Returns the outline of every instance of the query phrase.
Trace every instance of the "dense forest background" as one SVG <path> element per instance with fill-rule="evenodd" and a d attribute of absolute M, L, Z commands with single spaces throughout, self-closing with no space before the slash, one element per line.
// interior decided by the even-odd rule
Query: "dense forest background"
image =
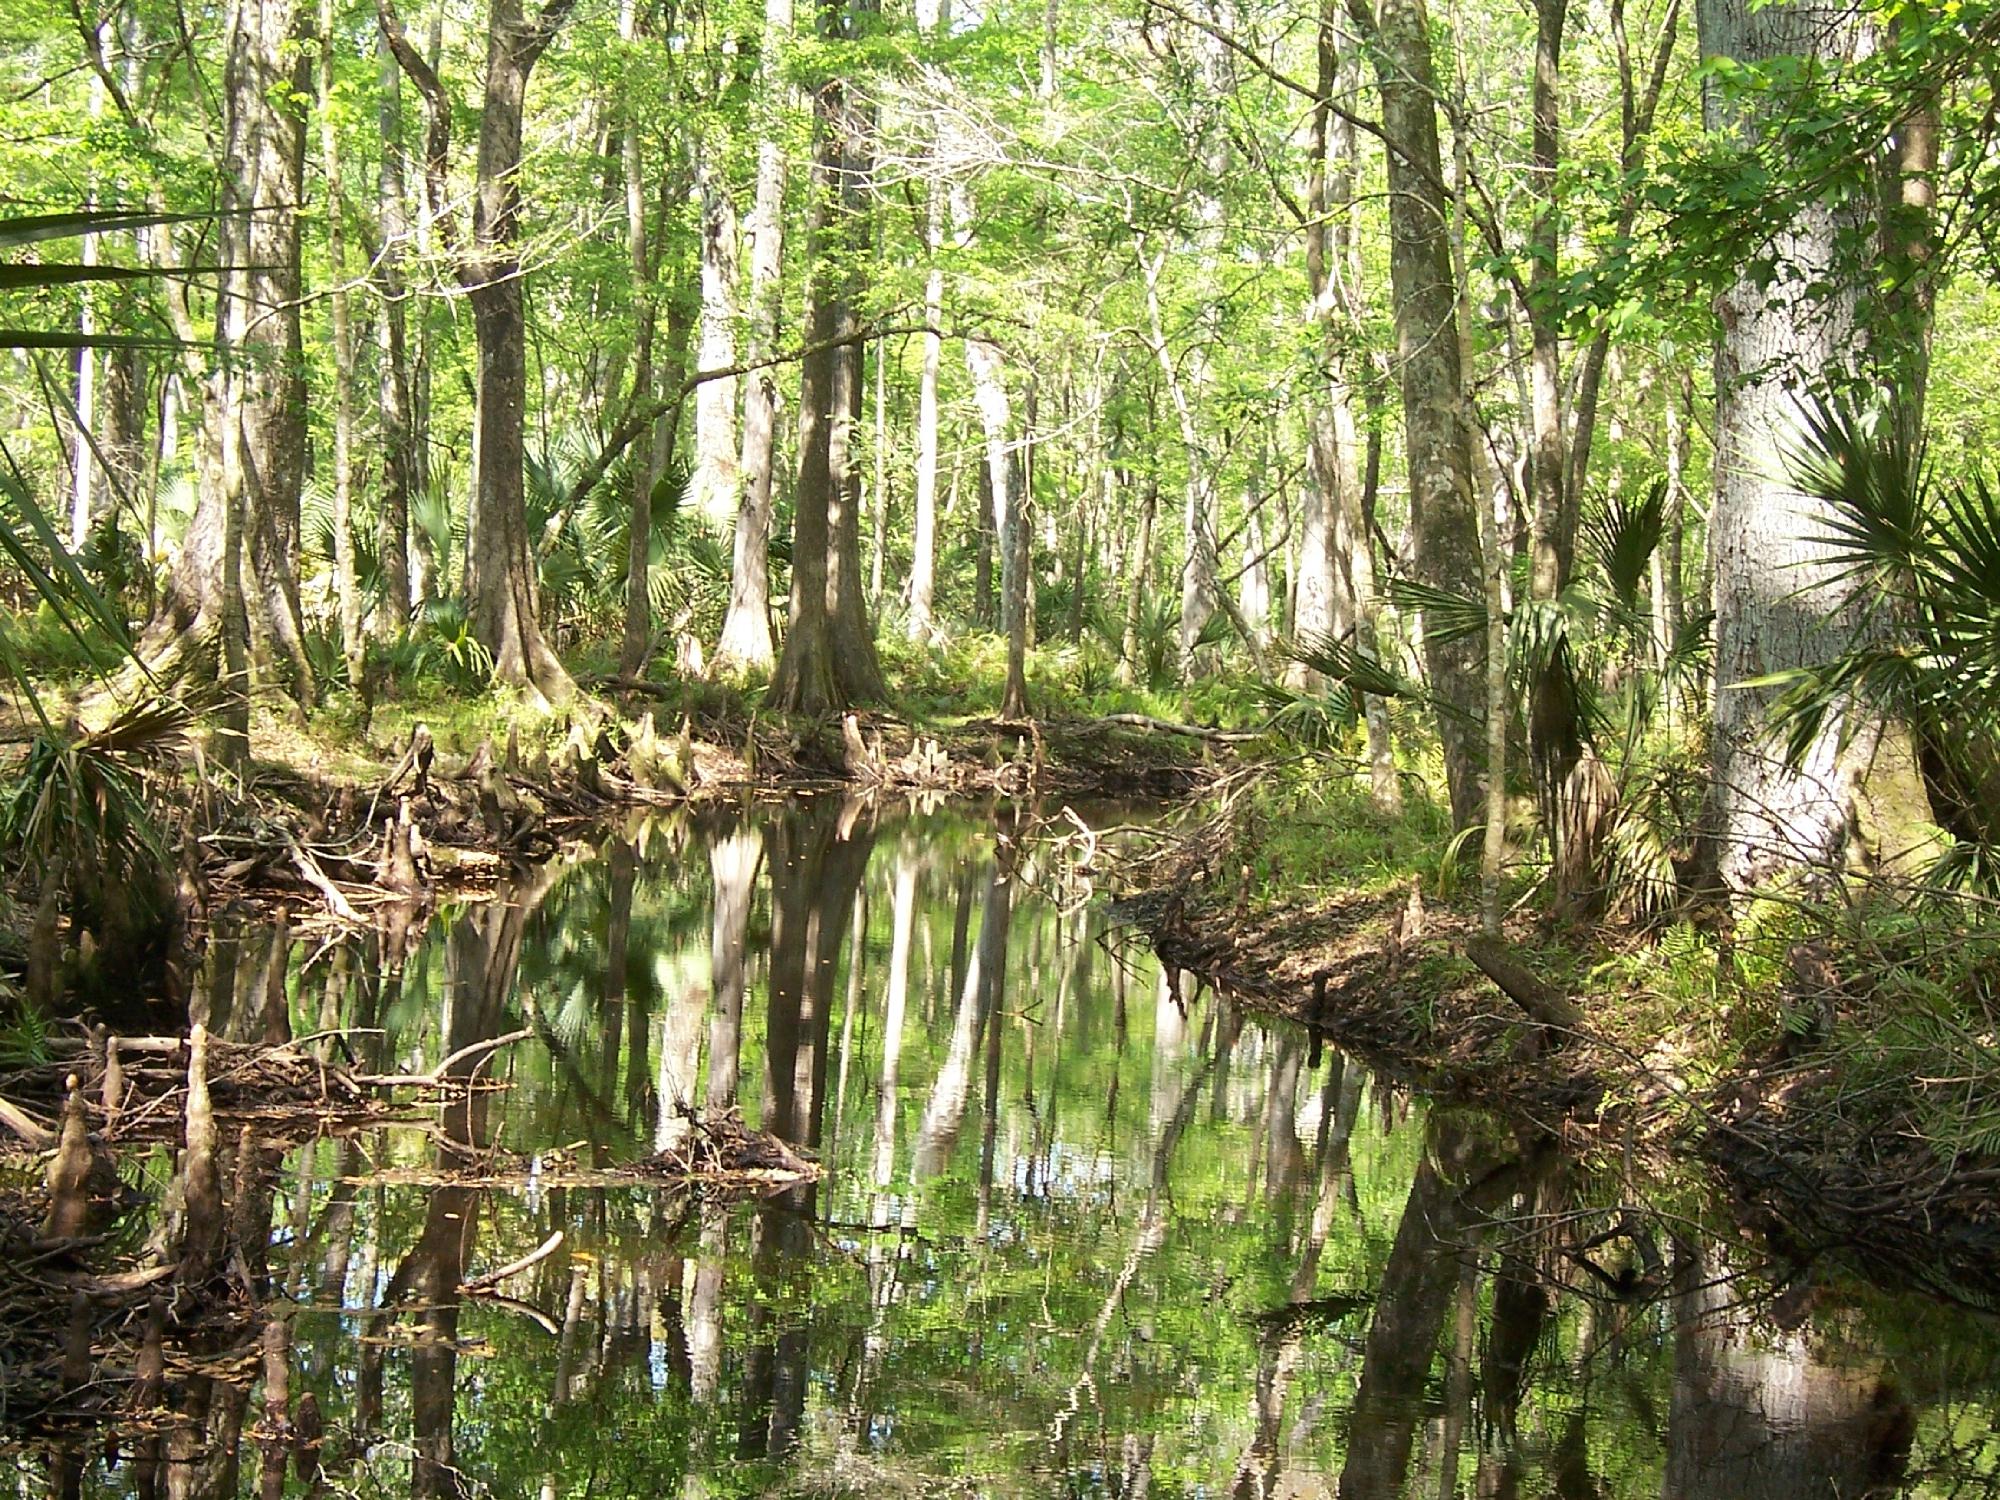
<path fill-rule="evenodd" d="M 888 700 L 1042 714 L 1088 706 L 1281 725 L 1358 751 L 1379 807 L 1431 785 L 1459 830 L 1485 829 L 1490 898 L 1526 806 L 1561 896 L 1648 905 L 1685 880 L 1699 828 L 1725 885 L 1838 854 L 1858 822 L 1874 858 L 1910 823 L 1957 849 L 1990 834 L 1992 640 L 2000 523 L 1972 477 L 1993 433 L 1989 9 L 1646 3 L 1253 5 L 793 6 L 342 3 L 9 5 L 0 151 L 8 351 L 0 362 L 15 677 L 113 702 L 143 686 L 200 681 L 222 763 L 244 754 L 252 705 L 351 725 L 385 695 L 507 689 L 557 708 L 641 680 L 748 679 L 775 708 L 813 713 Z"/>

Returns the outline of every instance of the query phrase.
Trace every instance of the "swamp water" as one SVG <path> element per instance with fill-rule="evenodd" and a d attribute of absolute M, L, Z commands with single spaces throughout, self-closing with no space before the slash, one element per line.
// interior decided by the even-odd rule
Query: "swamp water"
<path fill-rule="evenodd" d="M 370 1496 L 1024 1495 L 1738 1497 L 1991 1494 L 2000 1489 L 2000 1342 L 1970 1318 L 1919 1300 L 1785 1284 L 1702 1232 L 1700 1199 L 1584 1168 L 1487 1121 L 1431 1109 L 1287 1025 L 1239 1015 L 1211 994 L 1176 996 L 1147 949 L 1055 885 L 1068 858 L 965 811 L 899 816 L 829 805 L 637 824 L 432 919 L 396 965 L 391 933 L 336 940 L 249 927 L 217 936 L 203 990 L 216 1034 L 255 1036 L 252 998 L 282 972 L 296 1036 L 343 1029 L 359 1064 L 416 1073 L 515 1032 L 480 1068 L 498 1084 L 417 1118 L 277 1151 L 238 1151 L 238 1184 L 265 1238 L 273 1308 L 289 1312 L 291 1411 L 317 1406 L 325 1493 Z M 194 1380 L 202 1441 L 152 1471 L 98 1450 L 16 1450 L 17 1493 L 275 1495 L 313 1488 L 258 1446 L 269 1434 L 255 1346 Z M 822 1180 L 735 1199 L 668 1186 L 592 1185 L 591 1174 L 685 1142 L 689 1105 L 726 1109 L 819 1157 Z M 172 1162 L 159 1150 L 123 1166 L 158 1202 Z M 475 1297 L 460 1289 L 546 1247 L 554 1248 Z"/>

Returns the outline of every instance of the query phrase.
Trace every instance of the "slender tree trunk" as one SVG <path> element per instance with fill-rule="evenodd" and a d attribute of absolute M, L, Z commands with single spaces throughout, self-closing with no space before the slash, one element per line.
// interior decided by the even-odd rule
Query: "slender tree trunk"
<path fill-rule="evenodd" d="M 715 656 L 718 666 L 737 670 L 769 667 L 774 656 L 770 622 L 769 543 L 772 521 L 772 484 L 778 395 L 775 370 L 765 368 L 746 377 L 729 606 Z M 793 26 L 793 0 L 765 0 L 759 83 L 773 110 L 759 145 L 756 193 L 749 229 L 750 284 L 747 297 L 750 356 L 767 358 L 775 343 L 778 313 L 786 160 L 776 113 L 782 50 Z"/>
<path fill-rule="evenodd" d="M 879 339 L 874 342 L 874 430 L 872 443 L 874 482 L 870 512 L 872 529 L 867 600 L 871 610 L 879 613 L 888 536 L 889 503 L 887 450 L 888 434 L 887 340 Z"/>
<path fill-rule="evenodd" d="M 938 635 L 933 615 L 935 587 L 939 429 L 938 384 L 942 361 L 943 273 L 936 260 L 942 239 L 945 191 L 941 183 L 930 184 L 926 214 L 925 249 L 930 261 L 925 284 L 923 359 L 918 398 L 917 455 L 913 501 L 913 546 L 910 583 L 910 606 L 906 629 L 910 640 L 929 645 Z M 935 29 L 938 17 L 932 16 L 925 33 Z"/>
<path fill-rule="evenodd" d="M 1152 568 L 1152 541 L 1158 503 L 1158 477 L 1149 477 L 1143 494 L 1133 548 L 1121 646 L 1120 676 L 1128 682 L 1136 681 L 1141 674 L 1142 650 L 1141 634 L 1147 584 Z"/>
<path fill-rule="evenodd" d="M 1341 250 L 1352 233 L 1350 214 L 1354 147 L 1352 127 L 1332 114 L 1336 93 L 1342 91 L 1343 60 L 1339 48 L 1340 0 L 1322 0 L 1317 37 L 1317 92 L 1312 121 L 1305 248 L 1309 312 L 1322 328 L 1322 354 L 1327 366 L 1325 397 L 1308 416 L 1308 479 L 1302 499 L 1294 629 L 1301 640 L 1344 639 L 1355 625 L 1350 580 L 1336 542 L 1350 491 L 1358 484 L 1353 437 L 1352 397 L 1341 338 L 1347 289 L 1335 284 L 1348 271 Z M 1287 672 L 1295 686 L 1311 686 L 1315 673 L 1295 662 Z"/>
<path fill-rule="evenodd" d="M 719 143 L 705 140 L 697 151 L 695 176 L 700 228 L 700 311 L 698 370 L 722 369 L 736 364 L 736 292 L 738 252 L 736 213 L 717 155 Z M 695 514 L 718 532 L 730 530 L 738 511 L 739 461 L 736 415 L 737 383 L 733 377 L 705 381 L 695 392 L 695 444 L 690 498 Z"/>
<path fill-rule="evenodd" d="M 91 445 L 98 425 L 97 395 L 98 351 L 86 345 L 76 351 L 75 424 L 70 456 L 72 491 L 69 537 L 71 551 L 80 551 L 86 544 L 102 501 L 98 497 L 98 464 Z M 94 290 L 87 282 L 80 289 L 79 333 L 87 340 L 98 331 Z M 102 76 L 93 74 L 89 88 L 88 116 L 94 124 L 102 119 L 108 94 Z M 85 233 L 80 242 L 80 261 L 87 266 L 99 264 L 99 235 Z M 96 25 L 92 45 L 99 56 L 103 51 L 108 28 L 101 22 Z M 86 195 L 86 204 L 94 209 L 98 199 L 94 189 Z"/>
<path fill-rule="evenodd" d="M 1566 484 L 1560 361 L 1560 207 L 1558 197 L 1560 154 L 1560 60 L 1568 0 L 1536 0 L 1537 36 L 1531 91 L 1532 139 L 1529 185 L 1536 209 L 1528 244 L 1530 268 L 1526 306 L 1531 338 L 1530 371 L 1531 392 L 1529 481 L 1532 494 L 1532 584 L 1535 599 L 1552 600 L 1566 584 L 1573 562 L 1576 519 Z"/>
<path fill-rule="evenodd" d="M 626 220 L 626 251 L 638 298 L 630 398 L 634 404 L 653 398 L 655 307 L 651 293 L 653 269 L 647 232 L 645 167 L 638 109 L 630 105 L 620 137 L 620 161 Z M 628 502 L 624 625 L 618 667 L 621 677 L 638 677 L 643 673 L 652 639 L 651 602 L 649 588 L 653 491 L 651 434 L 641 434 L 642 452 L 647 456 L 633 476 Z M 620 38 L 631 45 L 640 35 L 637 0 L 622 0 L 619 13 Z"/>
<path fill-rule="evenodd" d="M 342 159 L 334 105 L 335 12 L 333 0 L 320 0 L 320 124 L 322 168 L 326 178 L 327 250 L 330 276 L 329 311 L 334 360 L 333 513 L 336 588 L 341 645 L 350 689 L 358 693 L 362 689 L 363 663 L 360 598 L 356 576 L 352 510 L 353 480 L 355 345 L 346 276 Z"/>
<path fill-rule="evenodd" d="M 1195 420 L 1194 407 L 1166 344 L 1157 287 L 1160 261 L 1156 260 L 1147 267 L 1147 293 L 1154 351 L 1173 404 L 1184 456 L 1183 528 L 1184 544 L 1177 660 L 1179 674 L 1184 681 L 1193 678 L 1199 637 L 1219 604 L 1218 568 L 1209 509 L 1207 466 Z"/>
<path fill-rule="evenodd" d="M 967 338 L 965 356 L 981 418 L 994 529 L 1001 561 L 1001 611 L 1007 644 L 1005 681 L 1000 710 L 1003 717 L 1023 717 L 1027 712 L 1025 664 L 1028 582 L 1023 560 L 1026 525 L 1022 510 L 1019 458 L 1008 438 L 1011 419 L 1004 364 L 998 347 L 983 339 Z"/>
<path fill-rule="evenodd" d="M 1680 638 L 1684 623 L 1684 550 L 1687 485 L 1693 398 L 1692 372 L 1682 368 L 1668 392 L 1666 429 L 1667 443 L 1668 515 L 1665 541 L 1664 592 L 1665 624 L 1669 648 Z"/>
<path fill-rule="evenodd" d="M 403 259 L 409 232 L 401 123 L 400 74 L 386 40 L 378 39 L 379 83 L 378 123 L 383 140 L 377 187 L 377 216 L 380 246 L 374 274 L 380 298 L 378 405 L 382 470 L 378 548 L 383 594 L 377 617 L 377 633 L 387 640 L 400 636 L 410 624 L 412 593 L 409 559 L 409 502 L 414 480 L 410 410 L 411 397 Z"/>
<path fill-rule="evenodd" d="M 1421 0 L 1379 0 L 1375 16 L 1367 15 L 1366 0 L 1353 0 L 1359 22 L 1375 33 L 1378 80 L 1388 160 L 1391 280 L 1404 411 L 1415 569 L 1424 582 L 1471 599 L 1483 594 L 1471 446 L 1463 417 L 1463 394 L 1449 238 L 1449 211 L 1438 146 L 1435 85 L 1427 17 Z M 1485 686 L 1477 642 L 1439 640 L 1439 631 L 1425 630 L 1424 649 L 1431 685 L 1440 705 L 1438 716 L 1454 826 L 1467 828 L 1485 816 L 1479 773 L 1483 750 Z"/>

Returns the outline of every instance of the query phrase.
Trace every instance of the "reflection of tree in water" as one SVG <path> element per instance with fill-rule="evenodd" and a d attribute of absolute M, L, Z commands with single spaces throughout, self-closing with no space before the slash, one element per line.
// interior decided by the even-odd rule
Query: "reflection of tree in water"
<path fill-rule="evenodd" d="M 382 1419 L 384 1337 L 388 1321 L 405 1303 L 415 1308 L 418 1327 L 410 1346 L 411 1488 L 416 1497 L 457 1497 L 468 1492 L 455 1452 L 455 1401 L 459 1362 L 460 1288 L 472 1260 L 479 1221 L 480 1193 L 474 1188 L 446 1185 L 430 1190 L 420 1233 L 389 1278 L 363 1340 L 354 1422 L 358 1435 L 376 1432 Z M 525 883 L 499 900 L 473 907 L 453 922 L 446 940 L 445 1016 L 440 1044 L 446 1058 L 502 1034 L 515 987 L 526 921 L 553 885 L 553 878 Z M 476 1162 L 489 1143 L 489 1093 L 472 1089 L 450 1099 L 441 1110 L 434 1157 L 439 1171 L 448 1173 Z M 468 1055 L 452 1065 L 447 1076 L 470 1078 L 485 1062 L 484 1055 Z"/>
<path fill-rule="evenodd" d="M 872 846 L 873 828 L 824 816 L 781 821 L 773 828 L 770 844 L 772 935 L 762 1125 L 781 1139 L 815 1150 L 820 1144 L 826 1100 L 827 1054 L 841 943 Z M 806 1399 L 809 1328 L 797 1314 L 780 1321 L 775 1307 L 787 1277 L 805 1274 L 817 1199 L 817 1185 L 808 1184 L 774 1195 L 757 1210 L 751 1233 L 751 1261 L 757 1293 L 747 1318 L 739 1454 L 746 1457 L 788 1454 L 798 1443 Z"/>
<path fill-rule="evenodd" d="M 336 1487 L 400 1489 L 456 1497 L 489 1480 L 498 1494 L 600 1479 L 610 1493 L 807 1492 L 836 1475 L 917 1485 L 950 1473 L 982 1492 L 1317 1494 L 1363 1494 L 1604 1496 L 1841 1493 L 1890 1476 L 1907 1409 L 1880 1375 L 1849 1381 L 1817 1342 L 1751 1334 L 1739 1318 L 1676 1337 L 1666 1315 L 1577 1270 L 1588 1236 L 1611 1221 L 1581 1190 L 1437 1117 L 1283 1027 L 1246 1024 L 1215 996 L 1175 992 L 1146 960 L 1122 970 L 1093 936 L 1102 915 L 1057 913 L 993 857 L 985 828 L 888 827 L 886 838 L 826 810 L 764 821 L 691 820 L 686 844 L 614 841 L 545 904 L 535 884 L 439 923 L 402 998 L 392 953 L 277 940 L 323 967 L 296 976 L 298 1027 L 386 1025 L 350 1046 L 440 1056 L 540 1017 L 539 1037 L 499 1057 L 514 1090 L 447 1110 L 428 1153 L 435 1168 L 587 1138 L 592 1154 L 645 1149 L 682 1099 L 731 1108 L 827 1155 L 828 1181 L 742 1210 L 709 1203 L 678 1232 L 668 1195 L 550 1187 L 527 1194 L 332 1184 L 409 1155 L 381 1135 L 331 1144 L 276 1198 L 265 1148 L 228 1130 L 217 1163 L 230 1222 L 272 1247 L 245 1270 L 320 1307 L 383 1295 L 354 1338 L 305 1310 L 290 1385 L 329 1402 Z M 174 1494 L 218 1496 L 261 1489 L 256 1364 L 190 1388 Z M 276 965 L 268 929 L 221 939 L 204 1000 L 229 1037 L 265 1036 Z M 512 1284 L 521 1305 L 456 1306 L 466 1272 L 507 1261 L 562 1227 L 565 1249 Z M 357 1472 L 346 1434 L 380 1445 Z M 1718 1424 L 1754 1459 L 1729 1458 Z M 1771 1392 L 1800 1391 L 1804 1419 Z"/>
<path fill-rule="evenodd" d="M 1783 1500 L 1809 1495 L 1855 1500 L 1901 1493 L 1915 1421 L 1911 1408 L 1879 1366 L 1824 1358 L 1809 1327 L 1774 1328 L 1739 1305 L 1722 1260 L 1715 1252 L 1689 1247 L 1674 1265 L 1675 1375 L 1668 1431 L 1666 1496 L 1671 1500 Z"/>

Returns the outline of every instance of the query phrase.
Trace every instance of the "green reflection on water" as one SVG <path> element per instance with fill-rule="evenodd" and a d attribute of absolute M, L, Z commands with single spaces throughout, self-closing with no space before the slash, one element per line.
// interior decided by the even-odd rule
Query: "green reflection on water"
<path fill-rule="evenodd" d="M 1492 1126 L 1428 1113 L 1330 1050 L 1314 1069 L 1302 1034 L 1244 1019 L 1211 994 L 1175 994 L 1149 953 L 1106 936 L 1103 914 L 1054 899 L 1049 856 L 986 817 L 866 817 L 831 806 L 738 819 L 647 823 L 435 918 L 401 962 L 390 934 L 336 950 L 281 941 L 296 1033 L 348 1026 L 370 1065 L 417 1073 L 482 1039 L 531 1032 L 474 1068 L 504 1084 L 424 1119 L 299 1148 L 269 1182 L 272 1280 L 300 1309 L 293 1321 L 293 1393 L 311 1390 L 326 1426 L 328 1484 L 356 1494 L 606 1496 L 804 1493 L 1054 1495 L 1815 1495 L 1992 1493 L 1991 1347 L 1899 1310 L 1887 1333 L 1834 1297 L 1792 1331 L 1719 1313 L 1721 1256 L 1621 1207 L 1636 1190 L 1592 1178 Z M 731 1206 L 666 1189 L 565 1186 L 580 1170 L 634 1160 L 678 1139 L 695 1107 L 728 1108 L 823 1157 L 822 1182 Z M 212 1404 L 210 1460 L 166 1478 L 176 1494 L 259 1493 L 252 1400 Z M 250 933 L 220 945 L 210 984 L 220 1030 L 271 940 Z M 561 1230 L 561 1248 L 506 1282 L 507 1301 L 462 1298 L 459 1283 L 522 1256 Z M 138 1493 L 132 1470 L 91 1462 L 91 1493 Z M 451 1181 L 486 1170 L 518 1174 L 499 1189 Z"/>

